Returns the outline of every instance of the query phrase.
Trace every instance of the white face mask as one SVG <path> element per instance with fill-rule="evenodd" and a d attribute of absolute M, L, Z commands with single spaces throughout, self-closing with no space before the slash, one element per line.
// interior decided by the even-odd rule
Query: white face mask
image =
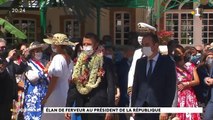
<path fill-rule="evenodd" d="M 106 57 L 112 59 L 112 55 L 106 55 Z"/>
<path fill-rule="evenodd" d="M 148 57 L 150 57 L 153 53 L 151 49 L 151 47 L 142 47 L 142 50 L 143 54 L 147 56 Z"/>
<path fill-rule="evenodd" d="M 35 59 L 40 60 L 41 60 L 42 56 L 42 52 L 38 52 L 36 53 L 35 54 Z"/>
<path fill-rule="evenodd" d="M 54 53 L 57 53 L 57 51 L 55 47 L 51 45 L 51 48 Z"/>
<path fill-rule="evenodd" d="M 77 54 L 77 58 L 80 54 L 80 53 L 79 51 Z"/>
<path fill-rule="evenodd" d="M 212 58 L 208 58 L 206 61 L 206 62 L 210 67 L 212 65 L 213 59 Z"/>
<path fill-rule="evenodd" d="M 89 46 L 83 46 L 83 51 L 93 51 L 93 49 L 91 45 Z"/>
<path fill-rule="evenodd" d="M 138 40 L 137 38 L 139 44 L 140 44 L 141 46 L 142 42 L 143 37 L 142 36 L 138 36 Z"/>

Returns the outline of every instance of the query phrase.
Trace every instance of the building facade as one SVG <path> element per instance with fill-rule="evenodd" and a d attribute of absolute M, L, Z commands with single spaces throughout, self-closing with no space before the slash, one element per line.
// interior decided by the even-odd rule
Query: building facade
<path fill-rule="evenodd" d="M 99 33 L 100 40 L 106 35 L 110 35 L 112 39 L 112 43 L 115 45 L 124 45 L 135 44 L 137 40 L 137 23 L 140 22 L 150 23 L 150 16 L 155 16 L 154 20 L 158 30 L 162 30 L 173 31 L 175 35 L 170 39 L 178 40 L 183 46 L 196 45 L 202 45 L 207 44 L 213 42 L 213 7 L 209 4 L 201 6 L 199 2 L 188 1 L 186 3 L 175 0 L 164 0 L 164 2 L 159 2 L 163 0 L 157 0 L 151 13 L 150 9 L 144 8 L 113 7 L 101 8 L 100 20 L 100 24 L 97 24 L 98 22 L 96 17 L 91 18 L 87 18 L 83 22 L 79 21 L 76 17 L 71 15 L 67 15 L 63 8 L 59 7 L 53 7 L 47 8 L 46 17 L 46 33 L 52 33 L 61 32 L 66 34 L 72 39 L 79 40 L 85 33 L 90 32 Z M 9 18 L 8 15 L 8 9 L 2 7 L 0 10 L 0 17 L 4 18 L 7 16 L 9 21 L 26 33 L 28 42 L 42 39 L 41 34 L 42 29 L 40 25 L 40 14 L 38 2 L 35 2 L 27 5 L 34 9 L 28 9 L 23 7 L 15 8 L 11 8 Z M 9 42 L 14 43 L 17 41 L 13 36 L 9 34 L 6 36 Z M 159 15 L 156 17 L 157 13 Z"/>

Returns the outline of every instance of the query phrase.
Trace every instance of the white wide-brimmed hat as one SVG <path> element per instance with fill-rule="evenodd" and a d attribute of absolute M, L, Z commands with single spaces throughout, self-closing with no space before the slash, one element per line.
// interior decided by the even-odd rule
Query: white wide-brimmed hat
<path fill-rule="evenodd" d="M 48 37 L 50 38 L 43 39 L 45 43 L 46 41 L 47 44 L 60 45 L 70 45 L 74 46 L 77 44 L 70 41 L 69 42 L 69 37 L 68 39 L 67 35 L 61 33 L 57 33 L 52 36 L 54 37 Z"/>
<path fill-rule="evenodd" d="M 36 41 L 34 43 L 33 41 L 27 49 L 29 51 L 39 48 L 42 48 L 42 50 L 46 50 L 44 49 L 48 48 L 48 44 L 42 43 L 40 43 Z"/>
<path fill-rule="evenodd" d="M 137 25 L 139 31 L 142 32 L 155 32 L 156 30 L 156 28 L 146 23 L 141 22 L 140 21 Z"/>

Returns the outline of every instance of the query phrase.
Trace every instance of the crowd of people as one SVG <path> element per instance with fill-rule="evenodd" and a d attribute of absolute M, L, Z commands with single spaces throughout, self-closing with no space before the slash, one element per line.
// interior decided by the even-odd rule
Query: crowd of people
<path fill-rule="evenodd" d="M 114 120 L 126 120 L 131 118 L 137 120 L 166 120 L 170 119 L 181 120 L 213 120 L 213 78 L 212 74 L 213 70 L 213 46 L 209 45 L 203 46 L 198 45 L 183 48 L 177 41 L 173 40 L 167 41 L 168 55 L 162 54 L 159 50 L 159 41 L 158 37 L 155 33 L 146 31 L 138 41 L 140 45 L 137 50 L 134 46 L 127 46 L 120 49 L 122 58 L 118 61 L 113 46 L 99 41 L 98 37 L 93 33 L 88 33 L 84 35 L 82 41 L 78 43 L 72 43 L 65 34 L 57 33 L 50 37 L 43 39 L 44 43 L 40 43 L 36 41 L 29 44 L 22 44 L 6 53 L 6 40 L 0 37 L 0 77 L 1 81 L 0 94 L 0 120 L 9 120 L 13 119 L 24 120 Z M 175 114 L 167 113 L 148 113 L 135 113 L 128 115 L 123 113 L 119 114 L 105 113 L 107 114 L 67 113 L 63 114 L 59 113 L 53 114 L 43 113 L 43 107 L 112 107 L 116 106 L 121 107 L 203 107 L 204 113 L 179 113 Z"/>

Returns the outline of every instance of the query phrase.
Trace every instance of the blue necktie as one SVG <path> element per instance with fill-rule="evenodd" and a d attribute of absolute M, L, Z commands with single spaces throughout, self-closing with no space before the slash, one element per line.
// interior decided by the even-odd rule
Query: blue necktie
<path fill-rule="evenodd" d="M 152 66 L 153 60 L 149 60 L 149 67 L 147 75 L 148 81 L 150 79 L 152 72 Z"/>

